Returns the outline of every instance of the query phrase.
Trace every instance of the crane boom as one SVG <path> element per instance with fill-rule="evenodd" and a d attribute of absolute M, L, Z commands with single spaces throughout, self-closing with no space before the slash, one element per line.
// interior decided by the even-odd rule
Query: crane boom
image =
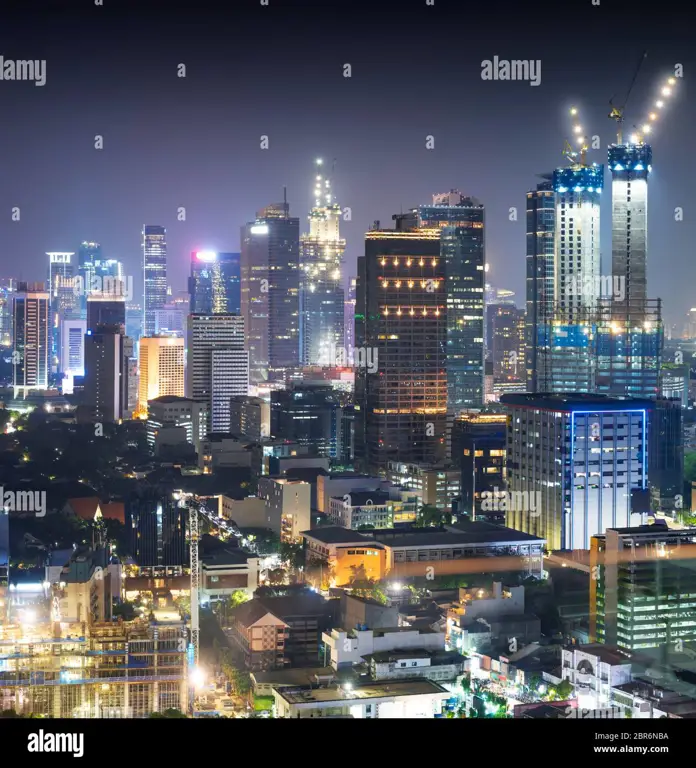
<path fill-rule="evenodd" d="M 617 143 L 622 145 L 623 139 L 623 131 L 624 113 L 628 103 L 632 91 L 644 61 L 647 56 L 647 51 L 643 51 L 639 60 L 622 106 L 618 107 L 613 104 L 613 97 L 609 103 L 612 108 L 609 117 L 617 122 Z"/>

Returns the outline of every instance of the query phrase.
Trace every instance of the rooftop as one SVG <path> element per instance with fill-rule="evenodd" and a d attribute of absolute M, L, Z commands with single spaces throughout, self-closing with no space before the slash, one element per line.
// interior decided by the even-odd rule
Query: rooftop
<path fill-rule="evenodd" d="M 570 646 L 563 649 L 567 651 L 578 651 L 595 656 L 602 662 L 612 665 L 631 664 L 631 659 L 622 653 L 618 648 L 597 643 L 591 644 Z"/>
<path fill-rule="evenodd" d="M 368 545 L 374 545 L 374 540 L 370 537 L 355 531 L 338 526 L 325 526 L 315 529 L 301 532 L 301 535 L 307 538 L 311 538 L 324 544 L 343 544 L 358 543 Z"/>
<path fill-rule="evenodd" d="M 500 400 L 501 404 L 508 406 L 534 408 L 539 409 L 569 412 L 588 409 L 595 411 L 605 411 L 655 408 L 652 400 L 584 393 L 509 393 L 501 395 Z"/>
<path fill-rule="evenodd" d="M 445 529 L 438 529 L 431 531 L 424 529 L 384 529 L 368 532 L 378 541 L 389 547 L 400 547 L 413 546 L 417 547 L 436 546 L 444 546 L 510 543 L 528 543 L 535 542 L 542 543 L 545 539 L 490 523 L 477 521 L 458 523 Z"/>
<path fill-rule="evenodd" d="M 357 686 L 347 694 L 336 688 L 309 688 L 277 691 L 278 695 L 291 704 L 306 705 L 310 706 L 315 703 L 345 702 L 388 697 L 416 695 L 439 694 L 449 695 L 445 688 L 427 679 L 419 679 L 417 680 L 376 682 Z"/>

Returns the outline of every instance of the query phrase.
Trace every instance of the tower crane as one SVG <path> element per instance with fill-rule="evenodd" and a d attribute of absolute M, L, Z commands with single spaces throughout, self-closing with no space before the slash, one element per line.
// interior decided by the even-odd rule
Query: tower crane
<path fill-rule="evenodd" d="M 566 140 L 562 154 L 567 157 L 573 166 L 583 167 L 587 166 L 587 154 L 588 147 L 587 138 L 583 133 L 582 127 L 576 122 L 573 127 L 573 131 L 576 137 L 576 140 L 580 147 L 579 150 L 574 150 L 569 141 Z M 578 110 L 576 107 L 571 107 L 570 113 L 573 118 L 577 118 Z"/>
<path fill-rule="evenodd" d="M 610 101 L 611 111 L 608 116 L 611 119 L 615 120 L 617 124 L 617 144 L 623 144 L 623 131 L 624 113 L 626 108 L 632 91 L 643 63 L 647 55 L 647 51 L 643 51 L 636 68 L 630 85 L 622 106 L 615 106 L 613 102 L 614 96 Z"/>

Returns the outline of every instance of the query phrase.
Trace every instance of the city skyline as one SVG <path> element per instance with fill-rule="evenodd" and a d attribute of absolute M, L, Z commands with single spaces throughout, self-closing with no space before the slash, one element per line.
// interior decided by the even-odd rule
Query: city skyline
<path fill-rule="evenodd" d="M 393 34 L 383 42 L 389 52 L 398 40 L 420 40 L 412 62 L 374 64 L 365 55 L 374 30 L 361 28 L 361 46 L 351 45 L 357 22 L 349 20 L 337 31 L 339 55 L 320 41 L 311 55 L 322 65 L 311 77 L 321 95 L 308 106 L 293 99 L 265 77 L 282 59 L 289 78 L 304 83 L 309 57 L 297 55 L 288 59 L 280 28 L 292 11 L 278 9 L 267 21 L 270 38 L 279 40 L 277 52 L 263 60 L 244 41 L 230 59 L 215 49 L 217 30 L 195 31 L 184 41 L 174 25 L 176 13 L 162 22 L 168 34 L 152 44 L 148 31 L 155 20 L 145 15 L 121 75 L 112 65 L 119 53 L 118 32 L 124 19 L 110 14 L 110 27 L 89 40 L 83 53 L 94 61 L 88 73 L 75 71 L 79 61 L 52 47 L 39 26 L 36 31 L 49 63 L 56 57 L 44 88 L 12 86 L 13 109 L 20 123 L 57 110 L 51 85 L 60 93 L 62 113 L 90 97 L 92 108 L 83 130 L 75 131 L 60 117 L 52 120 L 51 135 L 37 129 L 31 140 L 51 177 L 72 179 L 68 189 L 37 189 L 35 157 L 22 152 L 9 158 L 5 186 L 6 205 L 20 207 L 21 221 L 0 221 L 0 236 L 21 267 L 17 279 L 37 280 L 43 252 L 74 249 L 84 239 L 101 242 L 106 257 L 123 260 L 127 273 L 135 276 L 135 296 L 142 296 L 139 237 L 142 222 L 156 222 L 167 229 L 169 282 L 174 290 L 185 287 L 191 250 L 239 252 L 238 229 L 258 210 L 282 199 L 284 186 L 294 215 L 304 220 L 313 205 L 309 169 L 315 157 L 336 161 L 332 184 L 335 197 L 352 215 L 340 225 L 346 243 L 344 276 L 355 275 L 364 235 L 374 220 L 388 221 L 393 213 L 428 203 L 432 196 L 456 188 L 481 200 L 487 211 L 489 281 L 513 289 L 521 306 L 525 279 L 525 196 L 539 175 L 563 164 L 562 145 L 568 136 L 567 106 L 578 104 L 589 136 L 599 136 L 599 149 L 589 149 L 589 161 L 607 164 L 607 148 L 615 139 L 615 125 L 607 118 L 610 97 L 620 100 L 627 91 L 638 54 L 646 47 L 649 54 L 631 97 L 626 126 L 640 119 L 651 104 L 657 82 L 681 63 L 687 72 L 675 100 L 653 135 L 654 169 L 651 183 L 649 280 L 653 297 L 671 297 L 665 308 L 666 325 L 681 323 L 693 303 L 685 284 L 673 276 L 689 267 L 689 243 L 696 236 L 689 212 L 689 178 L 677 147 L 688 144 L 692 110 L 686 87 L 691 54 L 676 32 L 669 48 L 663 41 L 661 19 L 647 32 L 631 17 L 620 21 L 630 43 L 617 42 L 611 31 L 612 9 L 597 11 L 597 47 L 579 70 L 569 65 L 554 32 L 561 19 L 549 19 L 544 39 L 541 86 L 481 80 L 481 61 L 509 49 L 508 57 L 523 56 L 524 20 L 518 36 L 496 35 L 487 27 L 459 61 L 465 107 L 442 98 L 436 108 L 421 114 L 397 99 L 390 110 L 377 109 L 377 93 L 410 72 L 416 87 L 435 71 L 427 57 L 433 45 L 414 9 L 392 21 Z M 260 90 L 252 77 L 232 78 L 233 93 L 254 112 L 240 115 L 233 131 L 228 131 L 225 103 L 216 103 L 217 86 L 229 81 L 240 56 L 255 62 Z M 296 9 L 308 40 L 326 19 L 319 6 L 313 16 Z M 27 146 L 15 127 L 2 126 L 0 137 L 9 146 Z M 240 29 L 257 24 L 261 8 L 240 11 Z M 611 263 L 611 234 L 604 230 L 601 240 L 602 264 Z M 131 127 L 152 92 L 159 108 Z M 99 95 L 116 88 L 122 95 L 117 111 Z M 139 167 L 150 169 L 137 186 L 128 187 Z M 601 218 L 608 221 L 611 209 L 606 195 Z M 438 24 L 454 10 L 438 8 Z M 178 63 L 186 65 L 186 77 L 177 77 Z M 207 115 L 190 125 L 185 115 Z M 103 149 L 94 149 L 96 135 L 103 137 Z M 451 34 L 441 29 L 439 38 L 445 45 Z M 685 211 L 682 221 L 674 221 L 678 206 Z M 345 63 L 351 64 L 351 78 L 343 77 Z M 0 264 L 6 271 L 9 255 L 0 255 Z M 434 150 L 426 149 L 427 136 L 434 137 Z M 261 149 L 261 136 L 268 136 L 268 150 Z M 178 219 L 179 208 L 186 208 L 185 220 Z M 668 259 L 673 269 L 659 268 Z M 70 169 L 61 157 L 72 157 Z M 0 104 L 10 91 L 0 91 Z"/>

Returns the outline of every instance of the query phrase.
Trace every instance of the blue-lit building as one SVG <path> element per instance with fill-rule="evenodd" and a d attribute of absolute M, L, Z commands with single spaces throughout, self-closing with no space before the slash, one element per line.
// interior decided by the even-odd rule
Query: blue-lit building
<path fill-rule="evenodd" d="M 191 273 L 189 279 L 190 312 L 196 314 L 240 314 L 240 253 L 221 253 L 210 251 L 196 251 L 191 254 Z"/>
<path fill-rule="evenodd" d="M 144 292 L 142 336 L 149 337 L 155 335 L 155 324 L 156 320 L 155 311 L 163 308 L 167 301 L 167 255 L 166 232 L 164 227 L 156 225 L 145 225 L 142 232 Z"/>
<path fill-rule="evenodd" d="M 540 366 L 547 361 L 547 356 L 539 351 L 540 344 L 546 341 L 548 323 L 553 311 L 554 299 L 555 195 L 552 182 L 552 174 L 542 176 L 545 180 L 537 185 L 536 189 L 527 192 L 526 219 L 526 295 L 525 360 L 527 388 L 530 392 L 538 392 L 538 379 Z"/>
<path fill-rule="evenodd" d="M 440 229 L 440 254 L 445 263 L 447 305 L 446 352 L 447 384 L 447 407 L 449 412 L 457 413 L 463 409 L 482 406 L 484 398 L 484 336 L 485 248 L 484 207 L 477 199 L 462 194 L 456 189 L 448 193 L 433 195 L 433 204 L 418 207 L 418 224 L 422 229 Z"/>
<path fill-rule="evenodd" d="M 630 143 L 610 146 L 608 156 L 609 165 L 612 175 L 612 265 L 613 279 L 618 289 L 602 312 L 598 325 L 597 352 L 597 391 L 612 394 L 656 398 L 660 390 L 660 374 L 664 334 L 660 299 L 647 299 L 647 222 L 648 178 L 651 170 L 652 152 L 651 145 Z"/>
<path fill-rule="evenodd" d="M 537 390 L 543 392 L 571 392 L 590 393 L 595 391 L 596 363 L 596 316 L 599 305 L 602 285 L 600 263 L 600 206 L 604 169 L 603 165 L 578 164 L 554 170 L 552 182 L 555 198 L 553 289 L 553 304 L 544 323 L 537 323 Z"/>
<path fill-rule="evenodd" d="M 550 550 L 590 549 L 592 536 L 603 534 L 608 528 L 625 528 L 646 522 L 650 507 L 650 493 L 648 487 L 649 433 L 650 415 L 655 403 L 647 399 L 610 397 L 594 394 L 503 394 L 500 402 L 509 409 L 507 436 L 507 526 L 545 538 Z"/>

